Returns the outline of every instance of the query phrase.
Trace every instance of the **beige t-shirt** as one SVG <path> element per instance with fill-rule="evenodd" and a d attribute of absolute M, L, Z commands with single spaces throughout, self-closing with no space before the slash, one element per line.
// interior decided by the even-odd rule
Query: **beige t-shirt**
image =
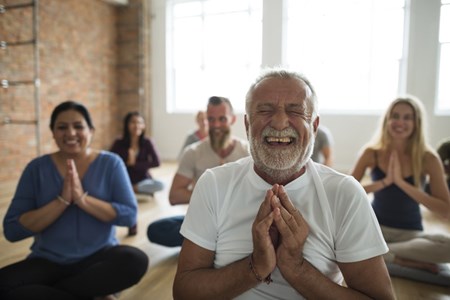
<path fill-rule="evenodd" d="M 206 139 L 187 146 L 180 157 L 180 164 L 176 173 L 196 181 L 197 181 L 204 171 L 210 168 L 216 167 L 229 162 L 232 162 L 244 157 L 249 156 L 249 145 L 247 141 L 236 137 L 232 137 L 236 142 L 232 152 L 227 157 L 223 158 L 221 157 L 212 149 L 209 138 Z"/>

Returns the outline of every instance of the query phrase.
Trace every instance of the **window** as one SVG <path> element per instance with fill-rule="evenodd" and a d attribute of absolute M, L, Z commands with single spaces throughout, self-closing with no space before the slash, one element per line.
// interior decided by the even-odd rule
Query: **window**
<path fill-rule="evenodd" d="M 194 112 L 205 107 L 206 100 L 213 95 L 229 97 L 237 111 L 244 111 L 244 98 L 248 87 L 259 70 L 260 66 L 282 64 L 299 70 L 309 77 L 317 90 L 321 111 L 346 112 L 370 112 L 382 110 L 405 88 L 400 84 L 404 67 L 403 51 L 405 8 L 405 0 L 239 0 L 172 0 L 167 2 L 167 14 L 166 91 L 168 112 Z M 274 5 L 284 17 L 272 18 Z"/>
<path fill-rule="evenodd" d="M 315 86 L 318 95 L 321 110 L 369 111 L 382 110 L 396 97 L 399 91 L 399 82 L 402 60 L 404 28 L 404 0 L 368 0 L 364 1 L 348 0 L 288 0 L 287 19 L 286 60 L 290 67 L 296 68 L 304 73 Z"/>
<path fill-rule="evenodd" d="M 436 107 L 436 112 L 439 114 L 446 114 L 450 113 L 450 43 L 450 0 L 442 0 L 440 15 L 439 39 L 440 47 L 439 76 L 438 74 L 438 87 Z"/>
<path fill-rule="evenodd" d="M 205 108 L 207 100 L 211 95 L 228 97 L 238 111 L 244 111 L 244 97 L 250 81 L 258 71 L 261 63 L 262 5 L 262 0 L 198 0 L 194 1 L 172 0 L 168 6 L 168 21 L 169 30 L 168 51 L 167 94 L 168 98 L 167 105 L 168 112 L 191 112 Z"/>

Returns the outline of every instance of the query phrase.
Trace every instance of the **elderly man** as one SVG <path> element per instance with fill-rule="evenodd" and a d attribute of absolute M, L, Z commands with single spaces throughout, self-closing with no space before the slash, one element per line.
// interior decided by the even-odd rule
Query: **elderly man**
<path fill-rule="evenodd" d="M 364 190 L 352 177 L 340 174 L 325 166 L 313 162 L 310 158 L 319 121 L 315 92 L 307 79 L 299 74 L 283 70 L 273 70 L 264 72 L 250 88 L 247 94 L 245 123 L 252 156 L 224 166 L 205 171 L 195 187 L 181 232 L 185 238 L 181 250 L 173 290 L 175 299 L 342 299 L 367 298 L 394 299 L 391 283 L 382 255 L 388 250 Z"/>
<path fill-rule="evenodd" d="M 230 100 L 224 97 L 213 96 L 208 101 L 207 109 L 206 113 L 209 126 L 209 139 L 203 140 L 195 143 L 187 147 L 183 152 L 180 161 L 178 169 L 173 179 L 169 194 L 169 200 L 172 205 L 183 204 L 189 203 L 193 187 L 198 179 L 206 169 L 222 165 L 223 164 L 234 161 L 249 155 L 248 142 L 244 140 L 231 135 L 231 127 L 235 122 L 236 118 Z M 175 216 L 156 221 L 148 226 L 147 233 L 149 240 L 154 243 L 170 247 L 181 246 L 183 239 L 179 231 L 185 216 Z"/>

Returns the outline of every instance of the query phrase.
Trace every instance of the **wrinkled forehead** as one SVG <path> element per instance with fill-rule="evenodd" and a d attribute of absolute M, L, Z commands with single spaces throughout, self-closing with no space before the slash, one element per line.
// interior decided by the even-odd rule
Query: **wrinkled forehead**
<path fill-rule="evenodd" d="M 278 103 L 282 102 L 295 103 L 305 105 L 307 101 L 307 99 L 311 97 L 312 92 L 306 83 L 298 79 L 291 78 L 287 79 L 277 78 L 266 78 L 257 84 L 253 92 L 252 99 L 253 104 L 260 104 L 260 102 L 267 102 Z"/>

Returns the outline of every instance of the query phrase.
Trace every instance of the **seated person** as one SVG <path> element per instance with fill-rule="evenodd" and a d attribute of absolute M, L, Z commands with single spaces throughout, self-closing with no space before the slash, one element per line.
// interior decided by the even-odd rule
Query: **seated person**
<path fill-rule="evenodd" d="M 181 231 L 184 237 L 173 287 L 173 294 L 176 299 L 365 299 L 394 299 L 391 282 L 382 257 L 388 250 L 366 195 L 359 184 L 350 176 L 346 176 L 320 164 L 312 163 L 310 158 L 319 121 L 315 92 L 307 79 L 299 74 L 277 69 L 264 72 L 250 88 L 247 94 L 245 124 L 250 146 L 251 157 L 246 157 L 223 166 L 206 170 L 196 184 Z"/>
<path fill-rule="evenodd" d="M 351 174 L 360 182 L 369 169 L 372 181 L 363 186 L 367 193 L 374 193 L 372 206 L 380 224 L 382 232 L 390 250 L 384 257 L 387 263 L 424 271 L 423 281 L 432 282 L 441 269 L 439 264 L 450 263 L 450 234 L 432 234 L 424 232 L 421 210 L 421 204 L 435 214 L 446 218 L 450 217 L 450 195 L 445 180 L 445 174 L 440 159 L 433 149 L 425 143 L 425 139 L 423 127 L 423 110 L 421 102 L 413 96 L 396 98 L 389 106 L 381 120 L 381 125 L 373 141 L 366 147 L 357 161 Z M 424 191 L 425 177 L 429 178 L 430 190 L 429 194 Z M 446 281 L 450 283 L 450 276 Z"/>
<path fill-rule="evenodd" d="M 329 129 L 322 125 L 318 127 L 316 136 L 315 141 L 313 152 L 311 159 L 316 162 L 321 163 L 327 166 L 331 167 L 333 162 L 332 158 L 332 154 L 333 138 Z"/>
<path fill-rule="evenodd" d="M 117 293 L 138 283 L 148 269 L 148 258 L 145 253 L 134 247 L 119 244 L 116 238 L 115 226 L 130 226 L 136 222 L 137 204 L 123 161 L 113 153 L 95 150 L 90 147 L 94 131 L 94 127 L 89 112 L 82 104 L 69 100 L 58 105 L 51 114 L 50 126 L 58 151 L 36 158 L 27 165 L 20 179 L 14 196 L 4 218 L 3 225 L 5 238 L 12 242 L 23 240 L 30 237 L 34 238 L 30 255 L 25 259 L 0 269 L 0 299 L 111 299 Z"/>
<path fill-rule="evenodd" d="M 207 116 L 205 111 L 198 111 L 197 115 L 196 116 L 196 121 L 198 128 L 187 136 L 185 141 L 181 149 L 179 157 L 181 155 L 183 151 L 187 146 L 204 139 L 208 136 L 208 123 Z"/>
<path fill-rule="evenodd" d="M 450 139 L 445 139 L 447 140 L 442 141 L 438 147 L 437 151 L 443 164 L 446 177 L 446 180 L 448 188 L 450 189 Z"/>
<path fill-rule="evenodd" d="M 169 200 L 172 205 L 183 204 L 188 204 L 192 193 L 192 189 L 200 175 L 207 169 L 240 159 L 241 158 L 249 155 L 247 141 L 231 135 L 231 127 L 236 120 L 231 103 L 227 98 L 214 96 L 209 99 L 207 107 L 207 114 L 209 125 L 209 138 L 190 145 L 184 151 L 181 157 L 178 169 L 173 179 L 169 194 Z M 147 233 L 149 240 L 154 243 L 170 247 L 181 246 L 183 239 L 179 232 L 184 216 L 175 216 L 153 222 L 149 225 Z"/>
<path fill-rule="evenodd" d="M 150 173 L 150 168 L 154 168 L 160 166 L 160 159 L 155 146 L 151 139 L 145 136 L 145 123 L 143 117 L 137 112 L 130 112 L 124 117 L 123 130 L 123 136 L 115 140 L 110 150 L 120 156 L 126 164 L 128 174 L 133 186 L 133 190 L 137 193 L 147 194 L 152 196 L 155 192 L 163 190 L 164 186 L 163 182 L 158 180 L 154 179 Z M 129 228 L 129 235 L 137 235 L 137 223 Z"/>

